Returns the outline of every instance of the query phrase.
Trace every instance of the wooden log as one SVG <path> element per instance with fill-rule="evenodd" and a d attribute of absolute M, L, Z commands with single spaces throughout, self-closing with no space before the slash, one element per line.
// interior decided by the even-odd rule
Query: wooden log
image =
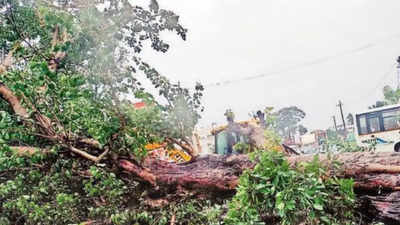
<path fill-rule="evenodd" d="M 211 155 L 207 155 L 189 163 L 175 164 L 148 158 L 141 166 L 125 160 L 120 160 L 120 166 L 124 169 L 142 178 L 155 186 L 176 185 L 183 187 L 192 187 L 203 188 L 224 191 L 230 191 L 236 188 L 237 181 L 244 169 L 252 169 L 255 164 L 245 155 L 233 155 L 229 156 Z M 332 173 L 339 177 L 354 179 L 356 187 L 372 190 L 378 187 L 393 191 L 400 190 L 400 153 L 345 153 L 333 155 L 319 155 L 318 157 L 320 164 L 330 167 L 337 163 L 340 168 L 336 170 L 332 168 Z M 293 167 L 297 166 L 302 163 L 314 161 L 314 155 L 301 156 L 293 156 L 287 158 Z"/>
<path fill-rule="evenodd" d="M 197 158 L 194 162 L 179 164 L 170 163 L 153 159 L 147 159 L 141 167 L 127 160 L 121 160 L 119 164 L 125 170 L 141 178 L 151 184 L 157 189 L 164 189 L 166 188 L 176 190 L 183 192 L 189 192 L 199 194 L 211 194 L 224 192 L 233 193 L 238 183 L 238 179 L 244 170 L 253 167 L 254 163 L 250 161 L 246 155 L 233 155 L 229 156 L 211 155 L 206 155 L 208 156 Z"/>
<path fill-rule="evenodd" d="M 386 225 L 396 225 L 400 224 L 400 191 L 396 191 L 391 193 L 378 195 L 379 196 L 361 196 L 361 197 L 366 205 L 366 209 L 369 214 L 376 217 L 372 219 L 378 220 L 382 222 Z"/>

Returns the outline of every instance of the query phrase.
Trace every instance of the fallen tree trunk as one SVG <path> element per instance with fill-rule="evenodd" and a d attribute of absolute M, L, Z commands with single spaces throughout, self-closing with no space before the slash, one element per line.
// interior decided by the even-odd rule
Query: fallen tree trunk
<path fill-rule="evenodd" d="M 190 191 L 192 187 L 210 189 L 221 191 L 230 191 L 236 188 L 237 181 L 241 173 L 246 169 L 251 169 L 255 164 L 245 155 L 233 155 L 229 156 L 209 155 L 189 163 L 177 164 L 169 163 L 153 159 L 147 159 L 141 167 L 126 160 L 120 160 L 120 166 L 124 169 L 132 173 L 155 186 L 165 187 L 166 186 L 179 186 Z M 330 171 L 339 177 L 350 178 L 354 179 L 356 188 L 368 190 L 374 190 L 378 188 L 393 191 L 400 190 L 400 153 L 345 153 L 333 155 L 318 155 L 319 162 L 331 169 Z M 293 167 L 305 162 L 310 162 L 314 160 L 314 155 L 293 156 L 287 158 Z M 341 165 L 339 169 L 332 168 L 334 163 Z M 143 171 L 147 171 L 147 175 L 143 175 Z"/>
<path fill-rule="evenodd" d="M 157 189 L 164 189 L 166 188 L 175 190 L 178 192 L 190 192 L 198 194 L 202 194 L 206 193 L 210 194 L 224 192 L 233 192 L 238 184 L 238 179 L 244 170 L 253 167 L 254 163 L 249 160 L 247 156 L 243 155 L 222 156 L 216 155 L 207 155 L 209 156 L 199 158 L 192 162 L 188 163 L 178 164 L 170 163 L 153 159 L 147 159 L 144 163 L 143 167 L 137 165 L 126 160 L 121 160 L 120 165 L 123 169 L 139 177 L 153 185 Z"/>
<path fill-rule="evenodd" d="M 238 184 L 239 177 L 244 170 L 253 168 L 255 164 L 246 155 L 233 155 L 229 156 L 209 155 L 185 164 L 173 164 L 151 159 L 146 160 L 141 166 L 126 160 L 120 160 L 119 165 L 126 171 L 135 175 L 153 186 L 155 192 L 167 194 L 172 193 L 179 195 L 187 195 L 188 193 L 197 195 L 218 196 L 222 194 L 233 194 Z M 396 196 L 400 197 L 400 153 L 345 153 L 333 155 L 319 155 L 319 161 L 324 165 L 328 167 L 330 173 L 343 178 L 352 178 L 355 182 L 355 190 L 370 210 L 377 212 L 378 217 L 383 220 L 400 222 L 400 200 Z M 293 156 L 287 158 L 291 165 L 294 167 L 304 162 L 310 162 L 314 160 L 314 155 L 306 155 L 304 156 Z M 339 164 L 338 168 L 333 164 Z"/>

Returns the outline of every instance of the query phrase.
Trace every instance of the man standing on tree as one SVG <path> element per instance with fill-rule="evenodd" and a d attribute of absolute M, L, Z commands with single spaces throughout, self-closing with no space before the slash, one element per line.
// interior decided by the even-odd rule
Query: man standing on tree
<path fill-rule="evenodd" d="M 260 126 L 265 129 L 266 128 L 265 113 L 262 113 L 261 110 L 258 110 L 256 114 L 257 119 L 258 118 L 260 122 Z"/>

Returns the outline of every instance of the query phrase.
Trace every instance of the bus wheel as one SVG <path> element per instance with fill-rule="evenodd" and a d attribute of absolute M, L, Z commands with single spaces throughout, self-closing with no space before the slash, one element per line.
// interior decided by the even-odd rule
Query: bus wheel
<path fill-rule="evenodd" d="M 399 142 L 395 144 L 394 149 L 395 152 L 400 152 L 400 142 Z"/>

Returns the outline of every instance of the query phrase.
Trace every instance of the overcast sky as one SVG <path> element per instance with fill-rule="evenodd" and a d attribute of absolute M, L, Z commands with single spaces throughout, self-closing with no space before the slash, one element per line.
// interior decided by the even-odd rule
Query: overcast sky
<path fill-rule="evenodd" d="M 172 45 L 168 54 L 157 53 L 149 50 L 144 52 L 144 58 L 155 66 L 162 73 L 173 80 L 179 80 L 184 84 L 193 85 L 197 80 L 206 85 L 204 103 L 206 110 L 203 115 L 202 124 L 209 125 L 213 122 L 224 122 L 224 111 L 231 107 L 239 120 L 249 119 L 248 112 L 269 106 L 280 107 L 295 105 L 303 109 L 307 115 L 303 123 L 311 129 L 332 127 L 332 116 L 336 115 L 339 122 L 339 112 L 336 104 L 339 99 L 343 100 L 345 113 L 362 111 L 382 97 L 382 89 L 385 84 L 397 85 L 395 61 L 400 52 L 400 0 L 394 0 L 276 0 L 159 0 L 161 7 L 172 10 L 179 14 L 182 24 L 189 29 L 188 41 L 182 41 L 175 35 L 165 34 L 164 38 Z M 231 80 L 235 81 L 227 84 L 223 82 Z M 219 81 L 221 85 L 215 85 Z"/>

